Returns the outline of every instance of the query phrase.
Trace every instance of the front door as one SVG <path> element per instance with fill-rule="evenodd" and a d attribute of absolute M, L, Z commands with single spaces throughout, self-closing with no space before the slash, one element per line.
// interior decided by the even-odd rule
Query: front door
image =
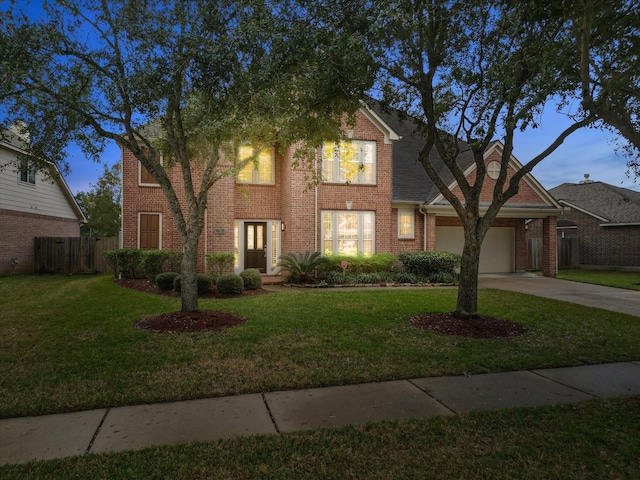
<path fill-rule="evenodd" d="M 262 273 L 266 273 L 266 223 L 245 223 L 245 238 L 244 261 L 244 265 L 245 269 L 250 268 L 258 269 Z"/>

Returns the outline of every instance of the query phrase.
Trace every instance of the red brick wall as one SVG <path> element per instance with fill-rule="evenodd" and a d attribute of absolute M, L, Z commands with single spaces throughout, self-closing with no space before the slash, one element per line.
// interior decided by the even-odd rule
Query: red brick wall
<path fill-rule="evenodd" d="M 543 240 L 542 267 L 542 272 L 544 276 L 556 277 L 557 273 L 557 234 L 556 230 L 557 222 L 557 217 L 548 217 L 543 220 L 542 230 Z"/>
<path fill-rule="evenodd" d="M 12 257 L 18 257 L 18 263 L 14 272 L 18 273 L 33 273 L 34 237 L 80 237 L 80 223 L 74 219 L 66 219 L 2 209 L 0 213 L 0 253 L 0 275 L 12 274 Z"/>
<path fill-rule="evenodd" d="M 519 191 L 516 195 L 509 200 L 506 205 L 513 204 L 538 204 L 545 205 L 546 203 L 531 186 L 524 181 L 521 181 Z M 486 174 L 482 191 L 480 197 L 480 202 L 491 202 L 493 199 L 493 190 L 495 187 L 496 182 Z M 496 150 L 485 158 L 485 165 L 487 165 L 492 161 L 496 161 L 500 162 L 501 158 L 500 154 Z M 508 188 L 509 182 L 515 172 L 509 167 L 507 174 L 507 179 L 504 188 Z M 475 169 L 469 175 L 467 179 L 472 185 L 475 180 Z M 460 188 L 456 187 L 453 192 L 459 199 L 463 198 Z"/>

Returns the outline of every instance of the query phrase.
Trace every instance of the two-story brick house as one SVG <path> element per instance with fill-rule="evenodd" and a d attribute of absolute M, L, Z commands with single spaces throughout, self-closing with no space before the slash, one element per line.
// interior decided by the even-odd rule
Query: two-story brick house
<path fill-rule="evenodd" d="M 354 127 L 345 127 L 349 141 L 339 145 L 327 144 L 317 155 L 318 167 L 322 166 L 323 182 L 309 187 L 310 169 L 294 168 L 294 149 L 274 149 L 259 153 L 257 164 L 251 163 L 236 178 L 228 177 L 218 181 L 210 190 L 205 229 L 201 238 L 199 268 L 204 269 L 204 254 L 212 252 L 237 252 L 237 272 L 250 268 L 258 268 L 268 275 L 278 274 L 277 261 L 282 254 L 297 251 L 319 251 L 325 253 L 358 254 L 426 250 L 462 251 L 462 227 L 452 207 L 445 201 L 416 160 L 424 141 L 409 122 L 402 122 L 394 115 L 362 105 Z M 560 211 L 559 205 L 532 176 L 527 175 L 521 184 L 520 193 L 504 206 L 484 242 L 480 272 L 515 272 L 525 269 L 525 219 L 542 218 L 549 233 L 545 274 L 555 275 L 555 219 Z M 123 247 L 177 250 L 182 248 L 168 205 L 160 188 L 129 151 L 123 151 L 122 165 L 123 173 Z M 495 176 L 495 162 L 500 160 L 501 146 L 497 141 L 486 152 L 489 177 Z M 468 175 L 474 175 L 474 164 L 471 157 L 462 155 L 461 165 Z M 491 199 L 492 179 L 486 181 L 487 201 Z M 510 164 L 513 172 L 521 166 L 513 157 Z M 451 188 L 456 188 L 451 177 Z"/>

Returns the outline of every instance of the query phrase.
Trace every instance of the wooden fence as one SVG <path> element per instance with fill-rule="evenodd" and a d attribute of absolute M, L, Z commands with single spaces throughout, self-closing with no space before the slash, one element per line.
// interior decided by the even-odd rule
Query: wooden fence
<path fill-rule="evenodd" d="M 558 268 L 577 268 L 579 265 L 579 259 L 578 238 L 557 238 L 557 254 Z M 526 269 L 535 271 L 542 269 L 542 239 L 536 238 L 534 239 L 527 239 L 527 254 Z"/>
<path fill-rule="evenodd" d="M 90 273 L 106 273 L 110 271 L 104 258 L 104 251 L 118 249 L 118 239 L 114 237 L 34 237 L 34 269 L 36 273 L 60 273 L 67 274 Z"/>

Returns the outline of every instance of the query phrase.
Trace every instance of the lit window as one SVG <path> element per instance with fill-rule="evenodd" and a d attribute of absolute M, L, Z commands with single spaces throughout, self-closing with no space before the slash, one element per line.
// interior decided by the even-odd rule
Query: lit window
<path fill-rule="evenodd" d="M 375 184 L 375 174 L 376 144 L 372 141 L 347 141 L 349 142 L 332 143 L 328 142 L 324 144 L 323 151 L 323 180 L 327 182 L 365 184 Z"/>
<path fill-rule="evenodd" d="M 374 232 L 375 216 L 374 212 L 334 211 L 324 211 L 322 214 L 323 223 L 322 242 L 322 248 L 325 255 L 330 254 L 347 255 L 370 254 L 374 254 Z"/>
<path fill-rule="evenodd" d="M 414 238 L 414 211 L 410 209 L 399 209 L 398 212 L 398 238 Z"/>
<path fill-rule="evenodd" d="M 27 160 L 22 160 L 20 164 L 19 178 L 21 182 L 35 185 L 36 182 L 35 179 L 36 174 L 35 169 Z"/>
<path fill-rule="evenodd" d="M 274 184 L 274 175 L 275 165 L 273 148 L 265 148 L 261 150 L 257 150 L 249 145 L 239 147 L 238 158 L 239 162 L 247 162 L 238 174 L 238 181 L 242 183 L 249 183 Z"/>

